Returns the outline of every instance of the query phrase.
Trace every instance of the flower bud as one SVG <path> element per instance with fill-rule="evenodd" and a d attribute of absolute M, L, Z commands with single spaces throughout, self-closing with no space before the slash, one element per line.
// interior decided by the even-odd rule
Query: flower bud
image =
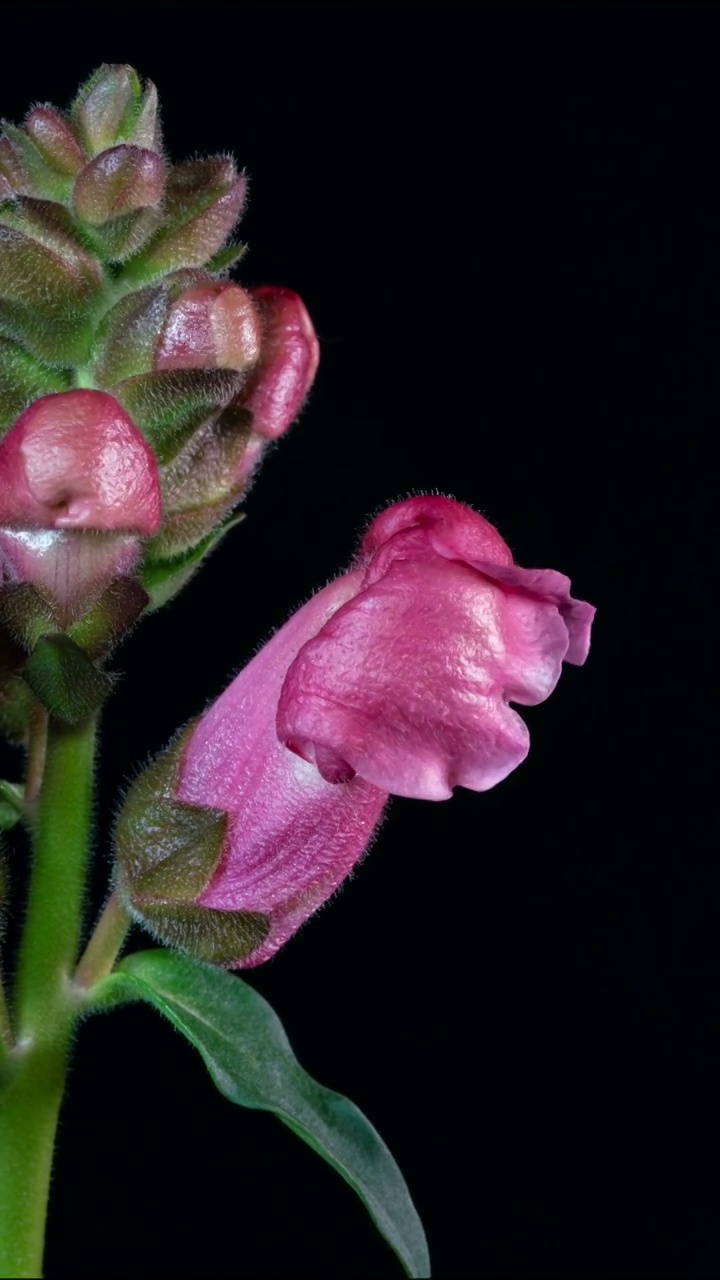
<path fill-rule="evenodd" d="M 126 279 L 139 285 L 180 268 L 205 266 L 227 241 L 244 208 L 247 191 L 247 180 L 244 174 L 239 174 L 233 161 L 225 156 L 173 165 L 168 175 L 164 210 L 165 225 L 153 238 L 151 243 L 130 262 L 126 269 Z"/>
<path fill-rule="evenodd" d="M 9 583 L 30 583 L 51 603 L 64 623 L 80 615 L 115 578 L 131 574 L 139 556 L 140 538 L 154 535 L 160 526 L 160 498 L 157 465 L 148 444 L 116 400 L 102 391 L 78 390 L 44 397 L 27 408 L 0 444 L 0 580 Z"/>
<path fill-rule="evenodd" d="M 185 736 L 136 783 L 120 819 L 117 844 L 119 883 L 130 909 L 161 939 L 213 962 L 234 968 L 266 961 L 340 885 L 366 850 L 391 794 L 430 800 L 447 799 L 458 784 L 479 792 L 495 786 L 523 761 L 529 746 L 527 727 L 509 703 L 533 706 L 549 697 L 565 662 L 585 662 L 594 608 L 569 596 L 569 580 L 555 571 L 520 569 L 499 533 L 477 513 L 449 499 L 425 496 L 396 504 L 371 522 L 355 565 L 300 608 L 272 638 Z M 192 838 L 178 838 L 178 816 L 168 805 L 212 823 L 215 842 L 198 856 Z M 227 923 L 235 912 L 244 932 L 233 940 Z M 246 924 L 248 915 L 259 925 L 256 938 Z"/>
<path fill-rule="evenodd" d="M 72 177 L 47 160 L 38 145 L 24 130 L 5 121 L 2 126 L 3 132 L 0 141 L 0 172 L 10 195 L 19 194 L 53 200 L 63 200 L 72 188 Z"/>
<path fill-rule="evenodd" d="M 285 432 L 296 418 L 315 377 L 319 360 L 319 344 L 309 315 L 300 297 L 289 289 L 268 287 L 253 290 L 252 296 L 262 318 L 263 333 L 261 356 L 243 397 L 243 405 L 252 415 L 253 432 L 269 440 L 275 440 Z"/>
<path fill-rule="evenodd" d="M 158 531 L 160 511 L 156 465 L 152 452 L 134 424 L 112 397 L 100 391 L 77 390 L 48 396 L 30 406 L 0 444 L 0 525 L 13 528 L 60 529 L 81 529 L 101 532 L 121 530 L 150 536 Z"/>
<path fill-rule="evenodd" d="M 102 270 L 99 262 L 78 240 L 67 211 L 60 204 L 19 197 L 0 208 L 0 317 L 11 331 L 37 358 L 54 363 L 68 363 L 86 358 L 91 338 L 91 310 L 101 290 Z"/>
<path fill-rule="evenodd" d="M 143 109 L 143 90 L 138 76 L 132 67 L 122 65 L 102 65 L 90 78 L 79 92 L 71 109 L 71 116 L 90 155 L 94 156 L 131 136 Z"/>
<path fill-rule="evenodd" d="M 165 186 L 165 165 L 163 159 L 153 151 L 126 145 L 120 145 L 103 152 L 82 170 L 76 181 L 73 194 L 73 204 L 77 213 L 85 222 L 94 227 L 142 208 L 154 208 L 162 202 Z"/>
<path fill-rule="evenodd" d="M 126 65 L 103 65 L 80 90 L 68 114 L 46 103 L 32 108 L 21 128 L 6 123 L 0 141 L 0 431 L 53 395 L 69 397 L 72 386 L 99 387 L 146 438 L 160 467 L 165 519 L 161 533 L 143 551 L 143 582 L 148 569 L 157 597 L 169 598 L 170 582 L 183 581 L 225 528 L 267 443 L 283 434 L 299 411 L 317 367 L 318 343 L 302 302 L 291 291 L 265 288 L 252 294 L 220 277 L 244 251 L 229 240 L 246 201 L 247 179 L 227 154 L 171 165 L 163 155 L 156 90 Z M 85 510 L 89 525 L 71 529 L 30 504 L 15 523 L 2 525 L 4 576 L 11 582 L 30 581 L 74 627 L 90 603 L 82 584 L 93 581 L 95 593 L 109 588 L 113 558 L 127 538 L 126 556 L 116 560 L 114 572 L 133 575 L 139 538 L 148 537 L 147 530 L 95 527 L 107 495 L 96 492 L 98 506 Z M 73 463 L 79 477 L 96 476 L 94 460 L 80 449 Z M 60 590 L 64 574 L 73 589 Z"/>
<path fill-rule="evenodd" d="M 79 239 L 70 214 L 63 206 L 55 202 L 18 197 L 11 206 L 5 206 L 0 213 L 0 224 L 13 228 L 54 253 L 71 269 L 74 275 L 86 288 L 88 297 L 96 296 L 102 285 L 103 277 L 101 264 Z"/>
<path fill-rule="evenodd" d="M 239 285 L 218 282 L 198 285 L 185 290 L 170 308 L 155 356 L 155 368 L 159 370 L 209 367 L 234 369 L 240 372 L 255 364 L 260 354 L 261 328 L 259 315 L 250 296 Z"/>
<path fill-rule="evenodd" d="M 28 115 L 25 122 L 25 129 L 48 165 L 65 175 L 75 177 L 87 163 L 87 157 L 74 127 L 65 115 L 50 105 L 36 106 Z"/>
<path fill-rule="evenodd" d="M 281 435 L 296 416 L 317 368 L 318 344 L 309 316 L 300 298 L 289 290 L 263 288 L 248 295 L 236 285 L 195 284 L 179 295 L 169 311 L 155 357 L 158 370 L 220 365 L 221 361 L 238 372 L 247 367 L 247 381 L 240 380 L 233 393 L 186 438 L 182 448 L 169 455 L 160 452 L 142 407 L 136 403 L 141 379 L 113 389 L 155 444 L 161 463 L 164 517 L 162 533 L 147 551 L 150 563 L 184 554 L 207 538 L 231 512 L 243 495 L 250 476 L 263 454 L 267 439 Z M 148 401 L 156 413 L 162 398 L 155 388 Z M 163 375 L 148 380 L 148 388 Z"/>

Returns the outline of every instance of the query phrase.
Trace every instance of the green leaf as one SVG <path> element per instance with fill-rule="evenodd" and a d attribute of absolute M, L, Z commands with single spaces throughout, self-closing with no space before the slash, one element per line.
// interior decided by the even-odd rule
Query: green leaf
<path fill-rule="evenodd" d="M 116 972 L 93 988 L 95 1008 L 106 1008 L 130 1000 L 142 1000 L 156 1007 L 198 1049 L 218 1089 L 235 1104 L 274 1113 L 343 1176 L 365 1205 L 377 1227 L 411 1277 L 429 1277 L 430 1267 L 425 1235 L 402 1174 L 376 1130 L 351 1101 L 315 1082 L 297 1062 L 281 1023 L 267 1002 L 240 978 L 224 971 L 202 967 L 184 956 L 164 951 L 147 951 L 127 957 Z"/>

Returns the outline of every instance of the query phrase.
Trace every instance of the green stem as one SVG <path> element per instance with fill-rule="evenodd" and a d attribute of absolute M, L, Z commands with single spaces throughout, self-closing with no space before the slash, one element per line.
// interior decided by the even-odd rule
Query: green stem
<path fill-rule="evenodd" d="M 130 916 L 117 895 L 113 892 L 107 902 L 76 971 L 74 981 L 80 988 L 88 988 L 110 973 L 121 950 L 132 923 Z"/>
<path fill-rule="evenodd" d="M 74 1026 L 80 1004 L 70 982 L 79 944 L 92 811 L 92 792 L 95 721 L 69 728 L 50 721 L 42 787 L 36 801 L 33 828 L 33 864 L 25 928 L 21 942 L 15 998 L 16 1043 L 0 1085 L 0 1275 L 11 1279 L 41 1276 L 44 1231 L 53 1151 Z"/>

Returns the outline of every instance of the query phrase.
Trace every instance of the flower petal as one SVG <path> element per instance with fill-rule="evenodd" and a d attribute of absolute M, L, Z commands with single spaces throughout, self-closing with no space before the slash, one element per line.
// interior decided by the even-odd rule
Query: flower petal
<path fill-rule="evenodd" d="M 197 904 L 224 910 L 260 911 L 271 916 L 271 929 L 266 941 L 242 964 L 251 966 L 267 960 L 344 880 L 366 850 L 382 814 L 388 795 L 359 778 L 338 787 L 325 782 L 316 768 L 286 748 L 276 737 L 274 715 L 285 672 L 300 647 L 358 589 L 360 574 L 349 574 L 331 584 L 300 609 L 267 643 L 203 717 L 191 737 L 183 759 L 177 800 L 224 809 L 230 816 L 229 833 L 221 863 Z"/>
<path fill-rule="evenodd" d="M 582 666 L 588 654 L 592 622 L 596 611 L 593 606 L 570 596 L 570 579 L 555 570 L 521 568 L 513 563 L 512 554 L 496 529 L 477 512 L 448 498 L 429 495 L 411 499 L 392 506 L 375 518 L 366 532 L 361 548 L 361 557 L 369 561 L 367 582 L 377 581 L 394 560 L 408 558 L 426 559 L 436 555 L 448 560 L 459 560 L 471 565 L 492 580 L 515 591 L 556 606 L 567 628 L 568 642 L 565 661 Z"/>
<path fill-rule="evenodd" d="M 289 289 L 266 286 L 252 291 L 252 297 L 263 320 L 263 336 L 259 360 L 254 370 L 242 401 L 243 405 L 252 415 L 253 430 L 265 439 L 274 440 L 283 435 L 297 417 L 314 380 L 318 365 L 320 352 L 318 340 L 308 313 L 300 297 Z"/>
<path fill-rule="evenodd" d="M 498 783 L 524 759 L 530 745 L 525 724 L 507 705 L 509 699 L 528 704 L 544 700 L 555 686 L 567 645 L 567 631 L 554 605 L 509 595 L 472 568 L 437 558 L 433 561 L 396 560 L 381 579 L 343 606 L 302 649 L 288 671 L 278 709 L 278 736 L 331 779 L 350 768 L 367 781 L 394 794 L 429 799 L 448 798 L 456 784 L 483 792 Z"/>
<path fill-rule="evenodd" d="M 361 544 L 361 559 L 376 558 L 378 553 L 399 534 L 415 530 L 424 532 L 428 543 L 442 557 L 471 563 L 478 559 L 500 564 L 512 565 L 512 553 L 496 529 L 482 516 L 471 508 L 450 498 L 432 495 L 411 498 L 392 505 L 375 517 L 366 531 Z"/>
<path fill-rule="evenodd" d="M 136 426 L 114 397 L 104 392 L 84 389 L 45 396 L 28 407 L 0 443 L 0 526 L 27 529 L 84 529 L 99 532 L 120 531 L 151 536 L 158 531 L 160 524 L 160 482 L 154 454 Z"/>
<path fill-rule="evenodd" d="M 575 665 L 583 665 L 587 657 L 590 645 L 591 628 L 596 609 L 587 602 L 575 599 L 570 594 L 570 579 L 556 570 L 524 569 L 516 565 L 503 566 L 478 560 L 474 566 L 493 580 L 515 591 L 556 606 L 568 631 L 568 648 L 564 660 Z"/>

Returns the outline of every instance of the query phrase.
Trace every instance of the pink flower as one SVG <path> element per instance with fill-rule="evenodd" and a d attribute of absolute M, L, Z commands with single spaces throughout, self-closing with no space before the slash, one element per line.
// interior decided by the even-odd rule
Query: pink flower
<path fill-rule="evenodd" d="M 446 498 L 422 496 L 393 505 L 369 525 L 355 566 L 303 605 L 271 639 L 199 721 L 184 748 L 174 800 L 224 810 L 230 819 L 220 859 L 194 905 L 219 911 L 263 913 L 270 921 L 265 940 L 235 965 L 254 966 L 269 958 L 343 881 L 368 847 L 390 794 L 437 800 L 449 797 L 457 784 L 482 792 L 504 779 L 526 756 L 530 742 L 525 724 L 509 703 L 532 705 L 547 699 L 558 679 L 563 661 L 582 665 L 587 653 L 594 608 L 569 596 L 569 580 L 553 570 L 526 570 L 514 565 L 510 550 L 495 529 L 472 509 Z"/>
<path fill-rule="evenodd" d="M 193 286 L 185 290 L 171 306 L 155 354 L 155 369 L 162 370 L 193 368 L 225 368 L 243 371 L 256 363 L 260 354 L 261 324 L 257 310 L 247 292 L 236 284 L 211 282 Z"/>
<path fill-rule="evenodd" d="M 319 358 L 318 342 L 310 318 L 300 298 L 290 290 L 266 287 L 248 293 L 236 284 L 207 281 L 186 286 L 168 308 L 154 347 L 155 406 L 161 406 L 168 393 L 162 384 L 170 372 L 227 369 L 226 394 L 198 425 L 176 455 L 161 467 L 164 515 L 161 545 L 162 557 L 177 555 L 203 540 L 237 505 L 271 440 L 279 438 L 293 423 L 312 384 Z M 190 380 L 184 393 L 179 383 L 169 391 L 173 404 L 181 407 L 184 394 L 190 409 L 197 400 L 199 384 Z M 148 380 L 131 377 L 114 388 L 133 412 L 132 394 L 139 380 L 145 398 Z M 147 304 L 147 319 L 154 323 L 155 303 L 151 294 Z M 122 329 L 132 330 L 121 318 L 118 342 L 124 343 Z"/>
<path fill-rule="evenodd" d="M 0 582 L 30 582 L 58 611 L 64 622 L 73 617 L 114 578 L 132 571 L 138 557 L 141 538 L 154 535 L 161 525 L 159 473 L 151 448 L 113 396 L 95 390 L 77 390 L 42 397 L 27 408 L 0 443 Z"/>
<path fill-rule="evenodd" d="M 252 296 L 263 320 L 263 336 L 260 360 L 243 395 L 243 406 L 251 412 L 253 432 L 269 440 L 278 439 L 295 420 L 312 385 L 319 362 L 319 344 L 309 315 L 300 297 L 289 289 L 266 286 L 252 291 Z"/>

